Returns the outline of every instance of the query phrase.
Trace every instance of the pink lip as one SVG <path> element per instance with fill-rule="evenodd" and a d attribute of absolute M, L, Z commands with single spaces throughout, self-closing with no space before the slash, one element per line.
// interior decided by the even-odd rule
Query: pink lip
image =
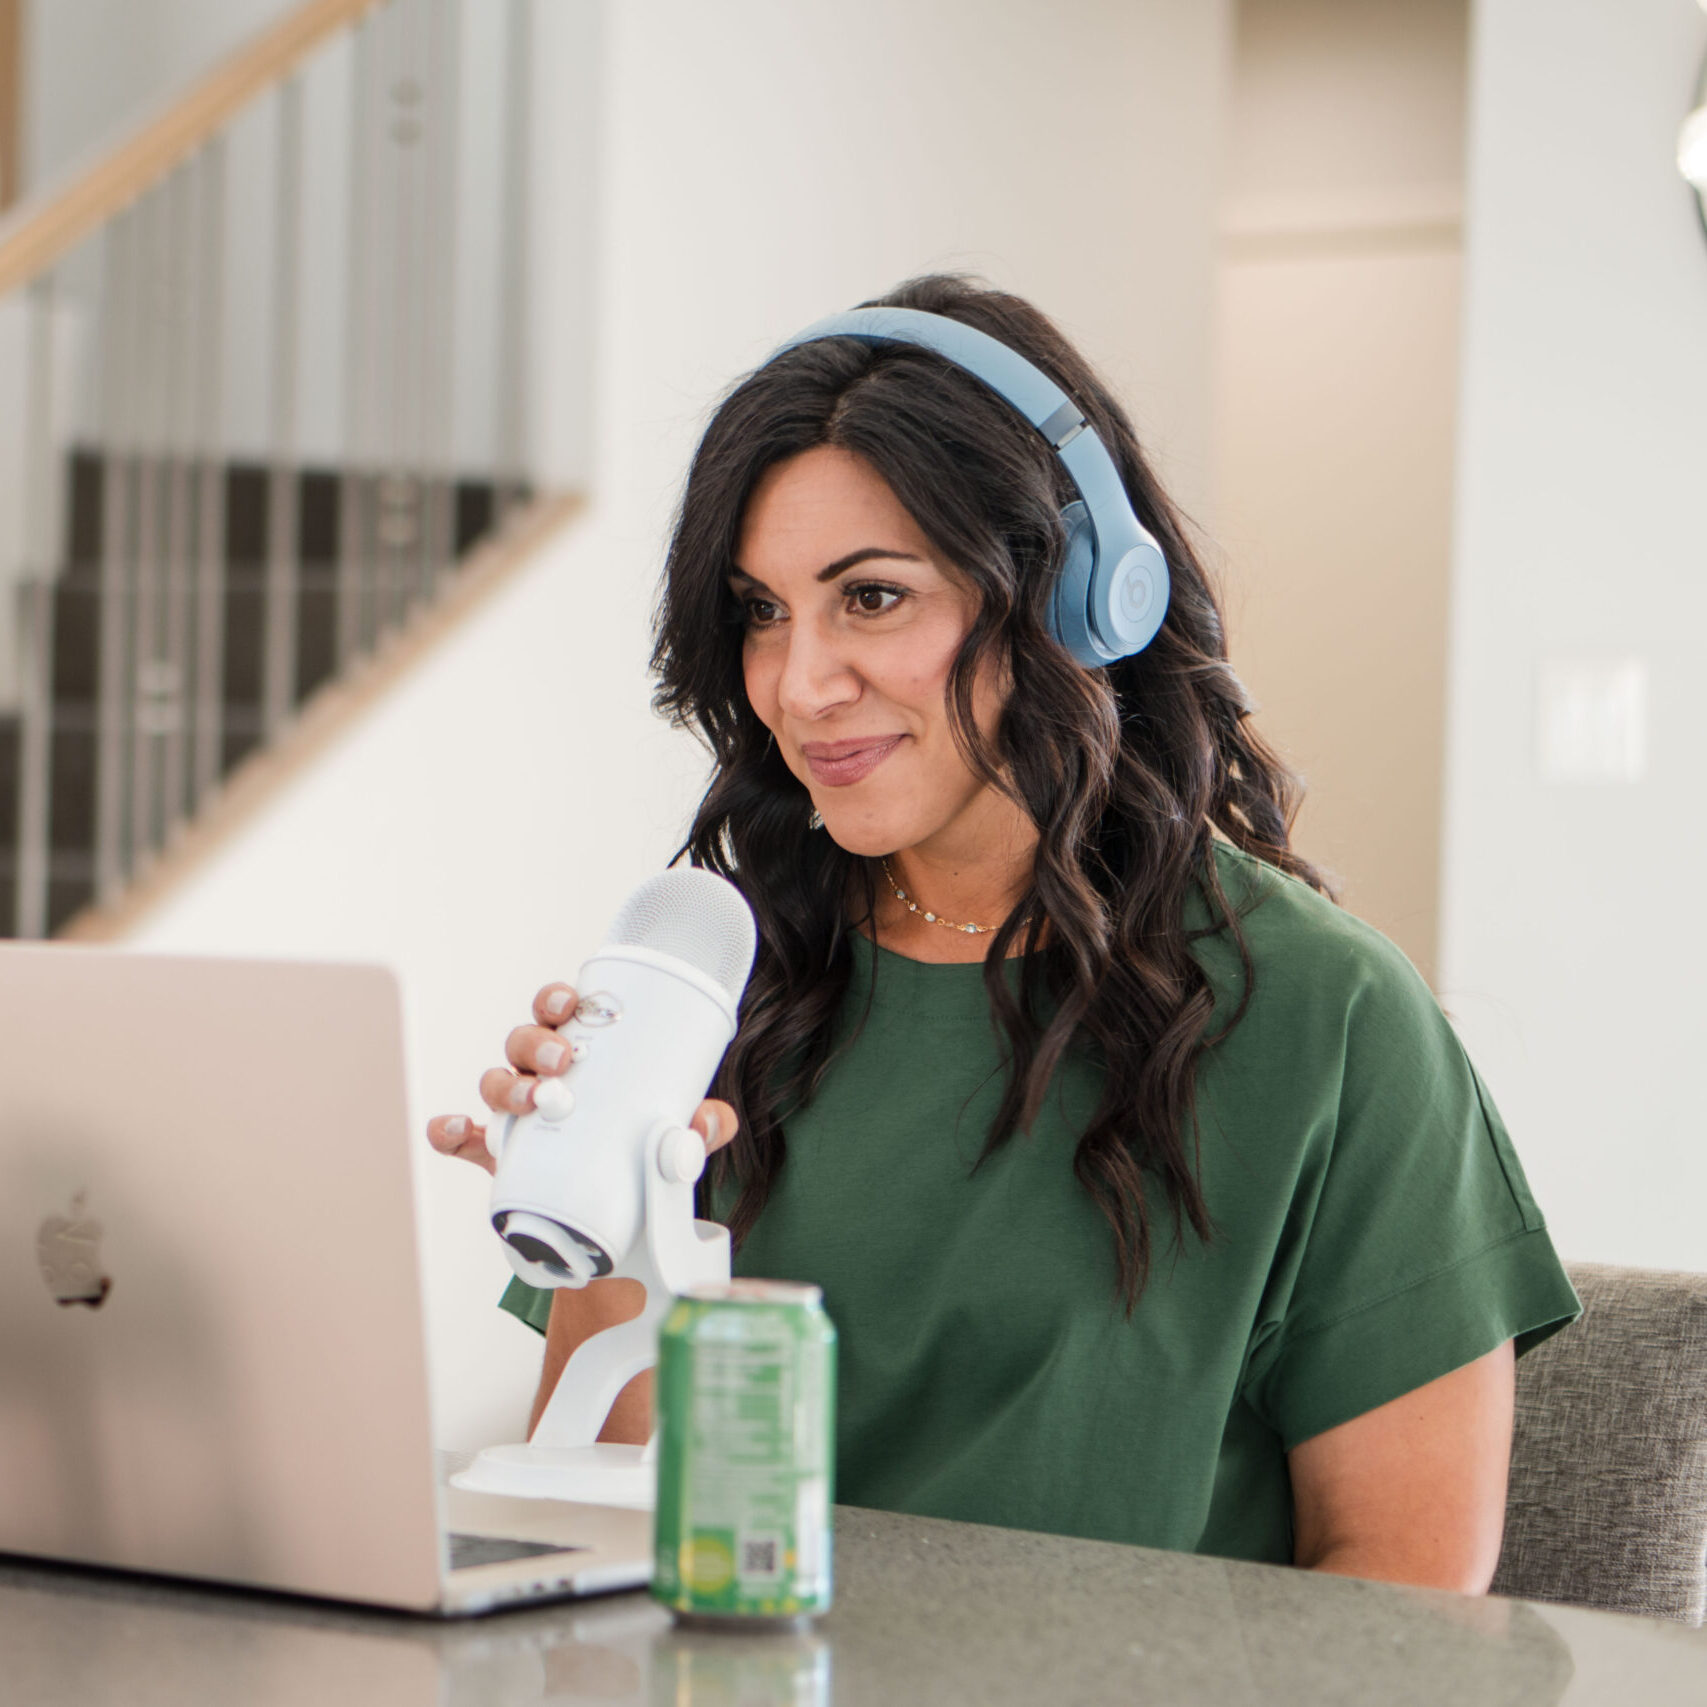
<path fill-rule="evenodd" d="M 806 760 L 814 781 L 832 787 L 844 787 L 861 781 L 889 756 L 904 737 L 896 736 L 875 738 L 855 738 L 841 741 L 804 743 L 800 750 Z"/>

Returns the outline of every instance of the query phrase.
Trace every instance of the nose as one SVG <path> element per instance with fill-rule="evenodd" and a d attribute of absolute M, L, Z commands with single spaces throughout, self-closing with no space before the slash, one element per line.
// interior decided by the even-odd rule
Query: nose
<path fill-rule="evenodd" d="M 811 619 L 797 618 L 789 623 L 777 686 L 778 704 L 785 715 L 805 721 L 813 720 L 858 698 L 861 681 L 843 644 L 844 639 L 831 625 Z"/>

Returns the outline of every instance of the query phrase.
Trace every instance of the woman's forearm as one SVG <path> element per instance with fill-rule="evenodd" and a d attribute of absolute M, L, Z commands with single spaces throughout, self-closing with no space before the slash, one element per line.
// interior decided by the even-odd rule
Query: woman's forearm
<path fill-rule="evenodd" d="M 609 1278 L 592 1281 L 583 1288 L 561 1288 L 554 1292 L 547 1327 L 543 1365 L 529 1423 L 529 1437 L 534 1433 L 564 1368 L 573 1352 L 594 1334 L 633 1319 L 644 1305 L 644 1286 L 632 1279 Z M 646 1370 L 629 1381 L 618 1396 L 598 1436 L 601 1441 L 644 1445 L 651 1433 L 651 1370 Z"/>

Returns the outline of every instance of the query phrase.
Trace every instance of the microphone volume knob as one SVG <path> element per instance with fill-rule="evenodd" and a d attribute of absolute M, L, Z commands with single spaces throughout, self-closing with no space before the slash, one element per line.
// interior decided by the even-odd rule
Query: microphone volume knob
<path fill-rule="evenodd" d="M 676 1125 L 663 1136 L 658 1155 L 658 1166 L 665 1179 L 677 1184 L 690 1184 L 698 1180 L 704 1169 L 706 1154 L 703 1142 L 697 1132 Z"/>
<path fill-rule="evenodd" d="M 560 1077 L 546 1077 L 539 1080 L 534 1094 L 533 1105 L 535 1112 L 548 1122 L 559 1123 L 566 1119 L 575 1105 L 575 1095 Z"/>

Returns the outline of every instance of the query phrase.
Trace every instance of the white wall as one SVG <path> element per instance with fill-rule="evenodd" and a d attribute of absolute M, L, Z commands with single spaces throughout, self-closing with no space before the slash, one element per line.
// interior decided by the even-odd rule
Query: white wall
<path fill-rule="evenodd" d="M 475 1081 L 541 981 L 573 971 L 628 888 L 673 851 L 702 774 L 697 750 L 652 719 L 643 662 L 661 541 L 687 453 L 716 393 L 797 326 L 931 266 L 970 266 L 1038 298 L 1119 384 L 1188 505 L 1203 488 L 1213 210 L 1226 46 L 1225 4 L 1194 0 L 1065 0 L 1042 13 L 1030 0 L 860 0 L 804 6 L 793 0 L 627 0 L 603 10 L 584 0 L 556 0 L 541 9 L 540 90 L 572 88 L 588 54 L 600 69 L 598 103 L 546 102 L 554 159 L 536 214 L 549 282 L 540 359 L 554 386 L 574 387 L 584 348 L 574 335 L 592 278 L 595 511 L 535 564 L 136 935 L 150 949 L 376 958 L 400 969 L 407 993 L 413 1131 L 434 1111 L 471 1107 Z M 538 1357 L 530 1334 L 492 1309 L 506 1270 L 483 1221 L 483 1182 L 472 1169 L 426 1157 L 421 1172 L 442 1439 L 459 1444 L 517 1435 Z M 551 456 L 574 461 L 577 425 L 571 410 L 540 425 Z"/>
<path fill-rule="evenodd" d="M 1567 1256 L 1707 1270 L 1707 1105 L 1700 1069 L 1707 920 L 1698 893 L 1707 845 L 1700 734 L 1701 635 L 1707 626 L 1707 249 L 1672 155 L 1707 35 L 1707 21 L 1692 0 L 1480 0 L 1475 16 L 1462 404 L 1443 886 L 1443 994 L 1508 1117 L 1540 1201 Z M 1646 775 L 1628 784 L 1545 783 L 1537 768 L 1537 679 L 1548 660 L 1643 659 L 1650 693 Z"/>

